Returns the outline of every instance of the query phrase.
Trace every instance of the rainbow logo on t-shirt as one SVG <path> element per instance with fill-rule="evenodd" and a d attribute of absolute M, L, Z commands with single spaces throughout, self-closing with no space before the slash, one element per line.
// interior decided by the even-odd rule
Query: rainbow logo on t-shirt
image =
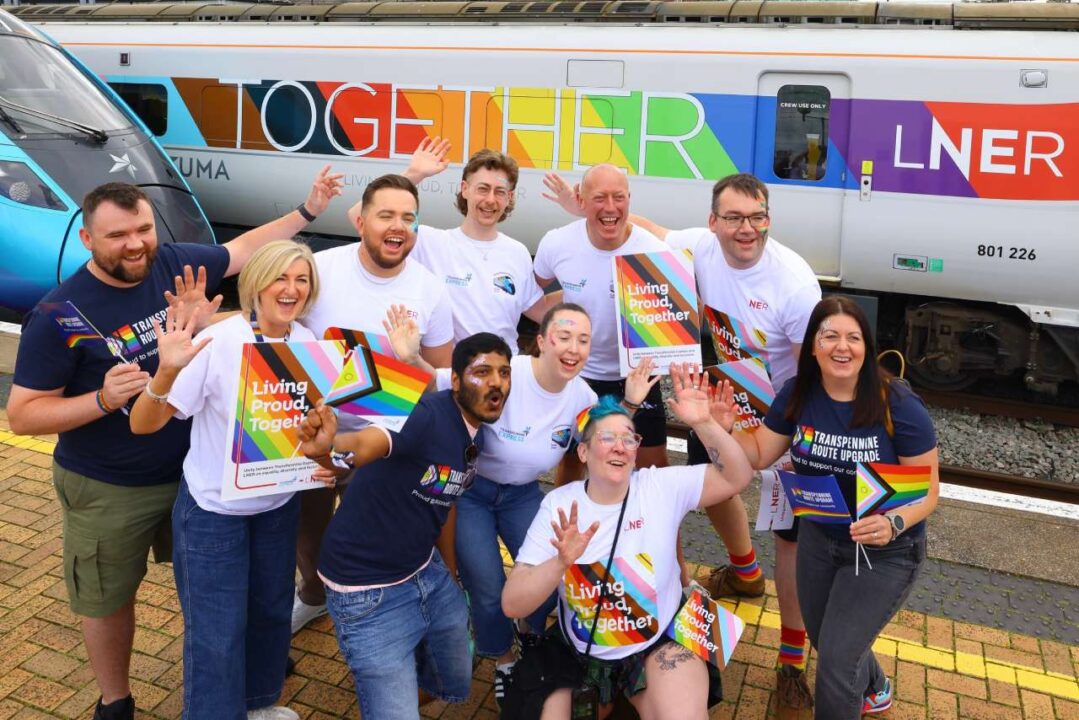
<path fill-rule="evenodd" d="M 654 567 L 649 553 L 641 553 L 630 557 L 616 557 L 607 583 L 602 607 L 597 615 L 597 604 L 604 587 L 602 583 L 606 561 L 574 565 L 566 571 L 563 578 L 566 601 L 572 613 L 570 624 L 574 637 L 587 644 L 594 622 L 598 622 L 593 643 L 600 646 L 625 646 L 645 642 L 660 632 L 657 619 L 658 611 Z"/>
<path fill-rule="evenodd" d="M 815 432 L 813 427 L 799 425 L 796 430 L 792 445 L 793 449 L 803 455 L 808 455 L 812 448 Z"/>
<path fill-rule="evenodd" d="M 422 477 L 420 482 L 421 486 L 426 487 L 433 494 L 439 495 L 443 493 L 451 477 L 452 470 L 449 466 L 443 465 L 430 465 Z"/>
<path fill-rule="evenodd" d="M 113 335 L 120 339 L 124 343 L 126 353 L 133 353 L 139 351 L 142 347 L 130 325 L 126 325 L 114 331 Z"/>

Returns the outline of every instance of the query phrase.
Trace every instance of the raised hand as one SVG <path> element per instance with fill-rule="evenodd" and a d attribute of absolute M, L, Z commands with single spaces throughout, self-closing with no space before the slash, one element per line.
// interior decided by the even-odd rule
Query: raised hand
<path fill-rule="evenodd" d="M 598 521 L 593 522 L 588 529 L 582 532 L 578 528 L 578 508 L 575 500 L 571 506 L 568 519 L 563 509 L 558 509 L 559 523 L 551 523 L 555 536 L 551 541 L 552 545 L 557 549 L 560 562 L 566 567 L 572 566 L 582 554 L 597 531 L 600 525 Z"/>
<path fill-rule="evenodd" d="M 625 385 L 625 400 L 632 405 L 639 405 L 644 401 L 652 387 L 660 380 L 660 374 L 653 375 L 656 365 L 652 358 L 645 358 L 627 375 Z"/>
<path fill-rule="evenodd" d="M 731 432 L 738 417 L 737 408 L 734 398 L 734 388 L 728 380 L 723 380 L 722 384 L 713 386 L 710 391 L 710 403 L 709 407 L 712 418 L 727 432 Z"/>
<path fill-rule="evenodd" d="M 312 459 L 328 456 L 332 450 L 334 437 L 337 429 L 337 418 L 332 409 L 319 401 L 315 408 L 309 410 L 299 429 L 300 451 L 307 457 Z"/>
<path fill-rule="evenodd" d="M 675 396 L 667 401 L 670 408 L 675 417 L 690 426 L 710 421 L 707 377 L 701 373 L 700 365 L 696 365 L 671 363 L 670 374 Z"/>
<path fill-rule="evenodd" d="M 150 374 L 142 370 L 134 363 L 120 363 L 115 365 L 105 374 L 102 388 L 104 402 L 110 408 L 119 408 L 125 405 L 129 399 L 143 390 L 150 379 Z"/>
<path fill-rule="evenodd" d="M 209 325 L 211 317 L 218 311 L 224 296 L 220 294 L 208 301 L 206 294 L 207 274 L 204 266 L 199 266 L 197 276 L 189 264 L 183 267 L 183 275 L 175 276 L 176 292 L 164 291 L 164 297 L 170 309 L 178 314 L 177 317 L 180 324 L 185 325 L 190 317 L 195 319 L 194 332 L 200 331 Z"/>
<path fill-rule="evenodd" d="M 557 173 L 552 171 L 545 174 L 543 183 L 550 193 L 541 193 L 543 197 L 559 205 L 568 214 L 582 218 L 584 214 L 578 201 L 579 185 L 572 186 Z"/>
<path fill-rule="evenodd" d="M 328 207 L 331 200 L 342 194 L 342 180 L 344 176 L 341 172 L 330 174 L 331 166 L 326 164 L 319 172 L 314 179 L 310 192 L 304 202 L 306 209 L 313 215 L 317 216 L 323 213 Z"/>
<path fill-rule="evenodd" d="M 438 136 L 431 138 L 425 138 L 419 145 L 413 154 L 408 167 L 403 174 L 416 184 L 445 170 L 449 164 L 448 153 L 452 146 L 449 140 Z"/>
<path fill-rule="evenodd" d="M 212 337 L 203 338 L 197 343 L 191 342 L 197 325 L 194 313 L 184 313 L 184 303 L 180 302 L 176 306 L 167 309 L 164 328 L 155 318 L 152 323 L 158 342 L 158 364 L 161 369 L 179 370 L 187 366 L 196 355 L 211 342 Z M 186 315 L 186 319 L 180 319 Z"/>
<path fill-rule="evenodd" d="M 406 306 L 393 303 L 387 311 L 387 319 L 383 321 L 383 325 L 394 353 L 403 361 L 410 364 L 414 363 L 420 352 L 421 337 L 418 325 L 410 315 Z"/>

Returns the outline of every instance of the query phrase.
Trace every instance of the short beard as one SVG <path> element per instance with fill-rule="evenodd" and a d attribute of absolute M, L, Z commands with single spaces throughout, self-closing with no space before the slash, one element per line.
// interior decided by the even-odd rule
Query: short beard
<path fill-rule="evenodd" d="M 129 272 L 124 268 L 122 259 L 118 259 L 115 263 L 110 264 L 107 260 L 97 253 L 92 251 L 92 260 L 99 269 L 109 276 L 123 283 L 139 283 L 149 276 L 157 251 L 157 247 L 144 247 L 146 261 L 142 270 L 136 273 Z"/>
<path fill-rule="evenodd" d="M 460 406 L 485 423 L 492 423 L 499 419 L 501 412 L 496 413 L 492 416 L 485 415 L 483 411 L 484 393 L 472 387 L 467 383 L 462 380 L 457 393 L 457 400 Z"/>

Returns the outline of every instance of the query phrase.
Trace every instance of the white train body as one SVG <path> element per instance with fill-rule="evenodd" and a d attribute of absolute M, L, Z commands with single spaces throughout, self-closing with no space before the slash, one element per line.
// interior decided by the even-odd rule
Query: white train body
<path fill-rule="evenodd" d="M 843 288 L 1012 306 L 1043 327 L 1079 328 L 1079 40 L 1075 33 L 905 28 L 525 25 L 49 23 L 43 28 L 128 97 L 142 98 L 141 116 L 160 115 L 160 138 L 215 222 L 253 226 L 295 205 L 316 169 L 327 162 L 346 174 L 346 197 L 311 228 L 318 232 L 351 236 L 345 213 L 371 177 L 402 170 L 420 138 L 440 135 L 453 141 L 453 168 L 423 184 L 422 222 L 451 227 L 460 221 L 453 202 L 462 160 L 483 145 L 511 153 L 522 165 L 516 208 L 504 229 L 533 248 L 545 231 L 569 219 L 541 195 L 543 173 L 553 169 L 571 178 L 597 162 L 614 162 L 630 174 L 633 210 L 673 228 L 706 225 L 712 182 L 733 171 L 753 172 L 771 187 L 772 235 L 802 254 L 822 279 Z"/>

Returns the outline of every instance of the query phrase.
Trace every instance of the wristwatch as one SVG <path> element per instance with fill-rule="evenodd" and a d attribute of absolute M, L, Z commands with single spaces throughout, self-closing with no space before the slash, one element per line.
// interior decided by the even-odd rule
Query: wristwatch
<path fill-rule="evenodd" d="M 891 513 L 886 513 L 885 516 L 888 520 L 891 526 L 892 533 L 891 540 L 893 541 L 905 530 L 906 524 L 904 518 L 899 514 L 895 512 Z"/>

